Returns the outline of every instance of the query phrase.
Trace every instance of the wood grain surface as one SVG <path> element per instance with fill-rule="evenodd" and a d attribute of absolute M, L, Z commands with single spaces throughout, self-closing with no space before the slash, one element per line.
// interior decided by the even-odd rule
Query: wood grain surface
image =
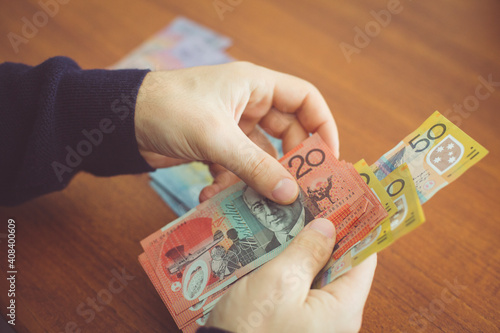
<path fill-rule="evenodd" d="M 21 33 L 24 18 L 31 19 L 41 8 L 38 1 L 5 1 L 0 1 L 0 60 L 37 64 L 52 56 L 65 55 L 75 59 L 83 68 L 104 68 L 116 62 L 179 15 L 183 15 L 234 39 L 229 53 L 237 59 L 246 60 L 307 79 L 320 89 L 334 114 L 340 133 L 342 158 L 353 163 L 363 157 L 371 164 L 414 129 L 436 109 L 458 118 L 462 129 L 491 151 L 486 158 L 424 206 L 427 223 L 379 255 L 379 264 L 364 315 L 362 332 L 498 332 L 500 324 L 500 220 L 498 216 L 500 191 L 499 168 L 500 83 L 496 83 L 489 96 L 461 114 L 453 111 L 453 106 L 472 101 L 481 78 L 500 82 L 500 2 L 495 0 L 469 1 L 464 0 L 424 1 L 402 0 L 386 26 L 377 28 L 373 13 L 395 5 L 392 1 L 219 0 L 232 7 L 220 19 L 212 0 L 151 0 L 133 1 L 67 0 L 39 31 L 15 52 L 7 37 L 8 32 Z M 83 173 L 75 177 L 67 189 L 12 208 L 0 208 L 1 276 L 7 274 L 6 247 L 7 217 L 17 221 L 17 319 L 15 329 L 19 332 L 72 332 L 76 327 L 84 332 L 178 332 L 175 324 L 138 262 L 139 241 L 176 217 L 148 184 L 148 175 L 99 178 Z M 88 323 L 77 312 L 88 299 L 105 294 L 116 272 L 129 275 L 126 287 L 112 296 L 108 305 L 97 308 Z M 0 278 L 0 307 L 4 318 L 8 299 L 6 278 Z M 358 48 L 347 60 L 341 48 L 341 42 Z M 357 28 L 370 32 L 369 40 L 355 39 Z M 449 295 L 450 284 L 454 286 L 454 298 Z"/>

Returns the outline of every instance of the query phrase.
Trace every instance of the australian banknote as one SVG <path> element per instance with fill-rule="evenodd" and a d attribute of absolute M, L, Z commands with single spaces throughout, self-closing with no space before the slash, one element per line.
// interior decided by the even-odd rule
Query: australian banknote
<path fill-rule="evenodd" d="M 317 134 L 315 134 L 285 155 L 280 161 L 296 179 L 301 189 L 298 199 L 290 205 L 285 206 L 279 205 L 261 196 L 242 182 L 236 184 L 195 208 L 176 222 L 156 232 L 141 242 L 149 262 L 165 292 L 174 315 L 178 314 L 227 287 L 241 277 L 278 255 L 304 226 L 314 218 L 321 217 L 329 219 L 340 230 L 344 230 L 339 226 L 347 216 L 354 215 L 357 224 L 363 225 L 358 229 L 365 231 L 379 223 L 373 216 L 380 218 L 387 216 L 385 209 L 359 175 L 350 164 L 338 161 L 330 150 Z M 353 230 L 344 234 L 354 241 L 357 230 Z M 367 203 L 361 210 L 353 209 L 359 201 Z M 359 219 L 366 214 L 369 218 Z M 365 236 L 360 234 L 359 240 Z"/>
<path fill-rule="evenodd" d="M 371 166 L 372 171 L 384 186 L 397 208 L 396 214 L 382 221 L 380 225 L 353 247 L 334 262 L 329 262 L 315 281 L 315 286 L 319 287 L 332 281 L 346 272 L 353 266 L 360 263 L 373 253 L 380 251 L 420 225 L 426 220 L 420 205 L 424 203 L 445 186 L 456 179 L 489 153 L 486 149 L 452 123 L 436 111 L 421 125 L 394 148 L 385 154 Z M 360 166 L 359 161 L 355 166 Z M 370 177 L 364 177 L 367 181 Z"/>
<path fill-rule="evenodd" d="M 183 17 L 178 17 L 168 26 L 150 38 L 124 58 L 111 67 L 114 69 L 135 68 L 157 70 L 167 70 L 184 68 L 196 66 L 219 64 L 229 62 L 233 60 L 229 55 L 224 52 L 232 43 L 231 39 L 215 32 L 195 22 Z"/>
<path fill-rule="evenodd" d="M 348 271 L 353 267 L 359 264 L 371 255 L 382 250 L 404 235 L 413 230 L 424 222 L 425 218 L 417 194 L 412 175 L 409 170 L 407 164 L 401 165 L 381 181 L 372 178 L 373 174 L 370 169 L 363 160 L 355 164 L 357 170 L 368 183 L 372 183 L 372 190 L 374 186 L 379 189 L 377 196 L 386 202 L 385 206 L 391 213 L 363 239 L 354 245 L 339 258 L 332 262 L 330 261 L 315 279 L 314 286 L 319 288 L 331 282 Z M 388 199 L 393 203 L 386 203 Z"/>
<path fill-rule="evenodd" d="M 488 152 L 487 150 L 437 111 L 436 111 L 420 126 L 405 138 L 395 147 L 385 154 L 371 166 L 378 179 L 382 179 L 403 163 L 407 163 L 412 174 L 419 198 L 423 204 L 442 188 L 456 179 L 468 169 L 481 160 Z"/>
<path fill-rule="evenodd" d="M 145 251 L 141 263 L 146 259 L 150 266 L 148 275 L 163 292 L 163 298 L 173 316 L 180 317 L 179 323 L 189 332 L 203 324 L 217 299 L 237 280 L 279 254 L 305 225 L 314 218 L 324 217 L 335 223 L 339 237 L 331 260 L 314 282 L 313 287 L 319 287 L 332 281 L 363 261 L 372 254 L 385 248 L 424 222 L 422 203 L 486 155 L 487 151 L 436 112 L 416 131 L 401 143 L 402 147 L 390 151 L 370 167 L 363 160 L 353 165 L 337 160 L 318 136 L 314 135 L 279 160 L 296 179 L 301 188 L 299 200 L 285 209 L 260 196 L 242 183 L 237 184 L 158 231 L 141 242 Z M 452 166 L 431 166 L 428 161 L 439 164 L 446 153 Z M 456 149 L 456 140 L 460 143 L 474 150 L 462 152 Z M 186 315 L 189 308 L 196 309 L 196 315 Z"/>

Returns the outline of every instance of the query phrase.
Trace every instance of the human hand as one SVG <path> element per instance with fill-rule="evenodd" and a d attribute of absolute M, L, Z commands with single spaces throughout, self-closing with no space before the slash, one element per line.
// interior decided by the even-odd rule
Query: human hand
<path fill-rule="evenodd" d="M 335 243 L 335 231 L 332 223 L 324 219 L 317 219 L 308 224 L 282 253 L 256 271 L 240 279 L 216 305 L 209 316 L 206 326 L 219 328 L 232 332 L 342 332 L 356 332 L 360 330 L 363 310 L 372 282 L 377 262 L 375 254 L 336 280 L 320 289 L 309 289 L 314 278 L 329 259 Z"/>
<path fill-rule="evenodd" d="M 294 201 L 298 194 L 298 186 L 289 172 L 274 158 L 268 154 L 249 138 L 255 135 L 258 124 L 271 135 L 283 139 L 283 151 L 288 151 L 307 138 L 308 134 L 317 132 L 338 156 L 338 135 L 336 126 L 328 106 L 319 92 L 313 85 L 301 79 L 244 62 L 237 62 L 223 65 L 199 67 L 182 70 L 151 72 L 145 78 L 137 96 L 135 119 L 136 137 L 139 148 L 148 163 L 155 168 L 175 165 L 187 161 L 197 160 L 219 165 L 211 168 L 215 176 L 214 184 L 204 189 L 199 198 L 206 200 L 230 185 L 234 178 L 227 176 L 226 169 L 233 173 L 261 194 L 281 204 L 288 204 Z"/>

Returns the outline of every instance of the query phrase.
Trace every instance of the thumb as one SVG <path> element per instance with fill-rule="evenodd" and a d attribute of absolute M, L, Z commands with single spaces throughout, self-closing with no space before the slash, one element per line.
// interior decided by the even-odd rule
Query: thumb
<path fill-rule="evenodd" d="M 276 270 L 276 266 L 284 272 L 289 271 L 293 276 L 287 276 L 283 275 L 283 282 L 289 281 L 290 288 L 299 290 L 295 293 L 299 298 L 307 296 L 314 278 L 324 266 L 331 256 L 335 243 L 336 235 L 335 228 L 332 222 L 326 219 L 321 218 L 312 221 L 298 234 L 286 249 L 271 262 Z M 266 269 L 265 265 L 262 270 Z"/>
<path fill-rule="evenodd" d="M 280 204 L 287 205 L 295 201 L 299 193 L 298 185 L 292 175 L 274 158 L 249 139 L 237 126 L 232 133 L 227 133 L 226 139 L 224 145 L 227 149 L 221 149 L 216 162 L 233 172 L 241 179 L 260 194 Z"/>

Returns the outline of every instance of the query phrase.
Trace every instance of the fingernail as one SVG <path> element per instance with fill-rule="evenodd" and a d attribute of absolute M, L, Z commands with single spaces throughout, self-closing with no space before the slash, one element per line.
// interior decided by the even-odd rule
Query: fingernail
<path fill-rule="evenodd" d="M 333 238 L 335 235 L 335 228 L 332 222 L 326 219 L 324 219 L 320 218 L 315 220 L 310 223 L 310 227 L 309 228 L 317 231 L 329 238 Z"/>
<path fill-rule="evenodd" d="M 272 192 L 272 195 L 275 200 L 281 203 L 291 203 L 296 198 L 298 191 L 298 186 L 296 182 L 290 179 L 287 178 L 280 180 Z"/>

